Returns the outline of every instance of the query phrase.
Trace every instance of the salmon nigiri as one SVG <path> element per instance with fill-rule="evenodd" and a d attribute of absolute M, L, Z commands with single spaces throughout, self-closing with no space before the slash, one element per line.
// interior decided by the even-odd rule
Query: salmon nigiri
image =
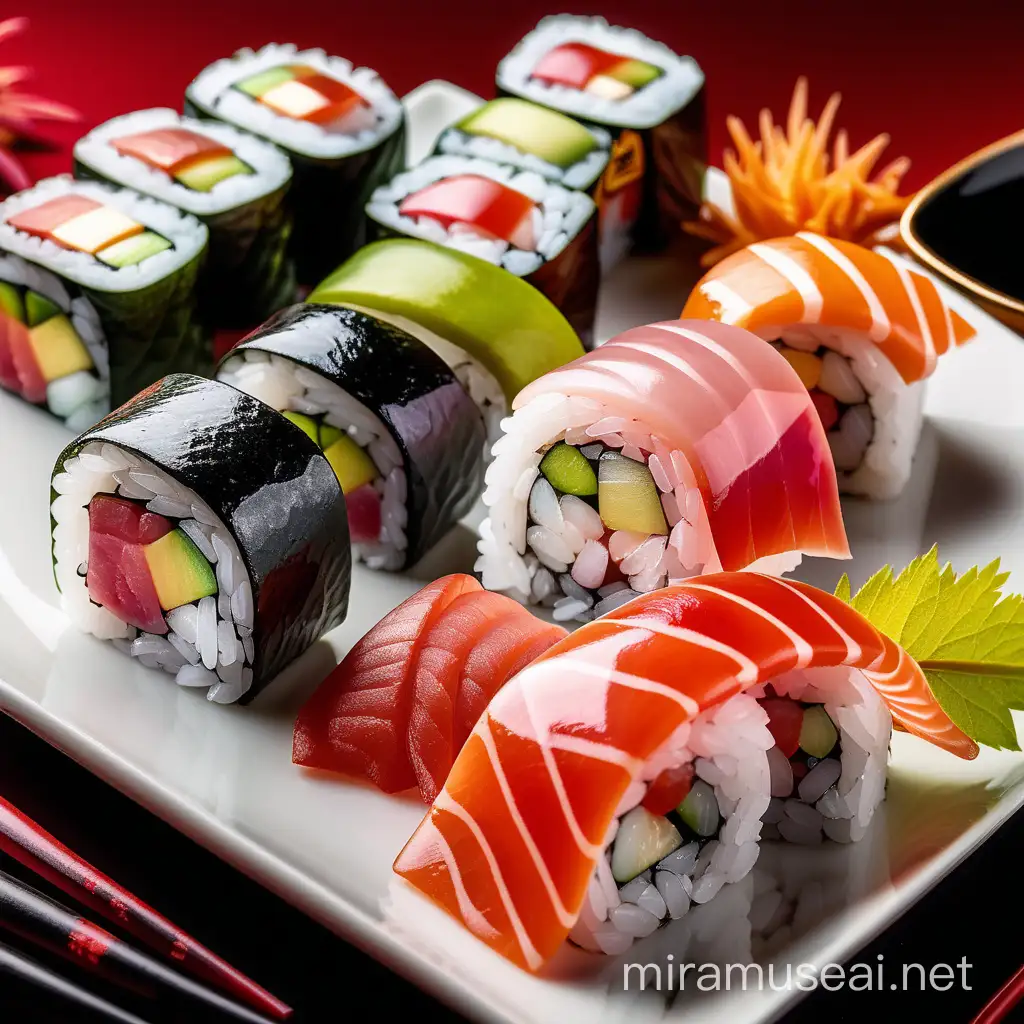
<path fill-rule="evenodd" d="M 301 709 L 294 730 L 293 761 L 298 764 L 364 778 L 390 794 L 418 786 L 426 804 L 436 797 L 458 753 L 492 696 L 507 680 L 567 634 L 563 628 L 539 620 L 511 599 L 484 591 L 473 577 L 457 574 L 438 579 L 410 597 L 377 623 L 355 646 Z"/>
<path fill-rule="evenodd" d="M 849 556 L 832 457 L 815 407 L 792 364 L 754 335 L 729 325 L 684 319 L 630 329 L 594 351 L 534 381 L 517 396 L 505 436 L 495 444 L 484 499 L 491 512 L 481 531 L 479 569 L 485 585 L 527 602 L 554 605 L 554 618 L 588 620 L 640 594 L 705 572 L 754 568 L 778 573 L 794 568 L 804 554 L 844 558 Z"/>
<path fill-rule="evenodd" d="M 847 242 L 807 232 L 750 245 L 721 261 L 695 286 L 681 315 L 741 326 L 772 342 L 798 372 L 821 417 L 844 489 L 877 497 L 894 497 L 907 481 L 921 423 L 921 382 L 935 370 L 938 356 L 974 337 L 975 329 L 946 303 L 934 282 L 899 259 Z"/>
<path fill-rule="evenodd" d="M 431 810 L 395 862 L 395 871 L 505 957 L 530 970 L 541 968 L 567 937 L 587 948 L 615 954 L 745 875 L 756 860 L 761 826 L 795 842 L 860 839 L 884 793 L 887 752 L 893 718 L 905 729 L 963 757 L 975 757 L 978 747 L 941 711 L 919 666 L 851 606 L 813 587 L 753 573 L 718 573 L 644 596 L 562 639 L 499 691 L 473 729 Z"/>

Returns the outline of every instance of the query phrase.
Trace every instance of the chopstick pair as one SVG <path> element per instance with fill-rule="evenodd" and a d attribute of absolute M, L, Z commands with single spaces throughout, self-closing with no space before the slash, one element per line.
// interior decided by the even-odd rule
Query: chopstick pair
<path fill-rule="evenodd" d="M 144 1020 L 134 1014 L 120 1008 L 66 979 L 0 941 L 0 975 L 19 980 L 34 991 L 44 992 L 65 1010 L 73 1008 L 89 1011 L 93 1018 L 108 1021 L 112 1024 L 147 1024 Z M 0 988 L 7 988 L 1 984 Z"/>
<path fill-rule="evenodd" d="M 251 1007 L 280 1020 L 291 1015 L 291 1008 L 219 957 L 128 891 L 66 847 L 4 798 L 0 796 L 0 850 L 80 903 L 126 930 L 180 970 L 216 987 Z M 151 963 L 175 979 L 188 980 L 111 936 L 107 937 L 135 957 Z M 22 889 L 26 887 L 7 875 L 4 880 Z M 63 908 L 57 908 L 73 922 L 74 916 Z M 197 992 L 209 992 L 201 985 L 195 985 Z M 0 918 L 3 910 L 3 896 L 0 892 Z M 32 894 L 46 902 L 53 903 L 37 893 Z M 225 1006 L 236 1005 L 224 999 Z"/>

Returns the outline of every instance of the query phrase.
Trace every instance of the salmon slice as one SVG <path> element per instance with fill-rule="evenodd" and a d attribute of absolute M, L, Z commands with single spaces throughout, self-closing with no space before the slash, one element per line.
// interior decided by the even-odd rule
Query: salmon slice
<path fill-rule="evenodd" d="M 810 586 L 753 573 L 718 573 L 638 598 L 558 642 L 499 690 L 473 729 L 431 810 L 395 862 L 394 870 L 498 952 L 525 969 L 537 970 L 556 952 L 576 920 L 622 794 L 679 726 L 744 690 L 765 684 L 787 669 L 844 666 L 865 672 L 901 725 L 964 758 L 975 756 L 978 748 L 949 719 L 936 702 L 918 665 L 851 606 Z"/>
<path fill-rule="evenodd" d="M 945 303 L 931 279 L 877 252 L 852 243 L 805 232 L 752 245 L 722 260 L 694 287 L 681 316 L 708 319 L 743 327 L 768 337 L 791 325 L 819 326 L 857 331 L 875 343 L 908 385 L 933 373 L 937 357 L 975 336 L 976 330 Z"/>
<path fill-rule="evenodd" d="M 832 456 L 814 404 L 794 370 L 779 353 L 750 332 L 714 322 L 679 319 L 628 330 L 587 355 L 532 382 L 513 401 L 517 410 L 539 395 L 552 393 L 599 400 L 611 414 L 640 421 L 667 449 L 680 452 L 700 493 L 718 560 L 709 569 L 740 570 L 763 557 L 792 552 L 840 558 L 849 557 Z"/>
<path fill-rule="evenodd" d="M 111 145 L 119 154 L 135 157 L 148 165 L 166 172 L 171 175 L 198 160 L 231 155 L 232 149 L 210 137 L 187 129 L 170 127 L 133 134 L 111 140 Z"/>
<path fill-rule="evenodd" d="M 484 591 L 473 576 L 451 575 L 430 584 L 389 613 L 361 639 L 301 709 L 293 733 L 293 762 L 364 778 L 390 794 L 417 786 L 428 804 L 437 796 L 454 760 L 491 697 L 509 678 L 567 633 L 564 629 L 538 620 L 510 598 Z"/>

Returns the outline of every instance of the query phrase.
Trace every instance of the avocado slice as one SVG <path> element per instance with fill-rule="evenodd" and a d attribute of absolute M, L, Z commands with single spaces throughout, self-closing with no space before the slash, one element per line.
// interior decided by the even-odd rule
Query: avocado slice
<path fill-rule="evenodd" d="M 379 476 L 378 469 L 366 451 L 347 435 L 343 434 L 323 451 L 334 471 L 344 494 L 348 494 Z"/>
<path fill-rule="evenodd" d="M 488 102 L 459 121 L 455 127 L 466 134 L 487 136 L 499 140 L 562 168 L 567 168 L 585 158 L 597 145 L 591 132 L 578 122 L 563 114 L 517 98 L 500 98 Z"/>
<path fill-rule="evenodd" d="M 598 463 L 598 480 L 599 514 L 608 529 L 655 535 L 667 535 L 669 531 L 656 484 L 647 465 L 624 456 L 617 452 L 606 452 Z"/>
<path fill-rule="evenodd" d="M 48 298 L 32 290 L 27 290 L 25 296 L 25 315 L 27 324 L 31 327 L 40 324 L 44 321 L 62 312 L 59 306 Z"/>
<path fill-rule="evenodd" d="M 320 444 L 318 437 L 318 426 L 316 420 L 307 415 L 288 410 L 281 413 L 284 417 L 302 429 L 315 443 Z"/>
<path fill-rule="evenodd" d="M 151 231 L 143 231 L 103 249 L 96 254 L 99 259 L 111 266 L 119 268 L 135 265 L 152 256 L 173 247 L 172 243 L 167 239 Z"/>
<path fill-rule="evenodd" d="M 7 282 L 0 282 L 0 311 L 24 324 L 26 318 L 25 307 L 18 289 L 13 285 Z"/>
<path fill-rule="evenodd" d="M 233 153 L 197 161 L 175 173 L 175 178 L 181 184 L 195 191 L 208 192 L 220 182 L 235 176 L 252 173 L 251 168 Z"/>
<path fill-rule="evenodd" d="M 420 239 L 388 239 L 364 246 L 315 288 L 308 301 L 357 307 L 384 316 L 397 315 L 429 331 L 471 355 L 494 376 L 510 404 L 521 389 L 540 376 L 585 354 L 580 340 L 562 314 L 536 288 L 500 267 L 465 253 Z"/>
<path fill-rule="evenodd" d="M 555 488 L 563 493 L 580 496 L 590 496 L 598 493 L 598 482 L 597 477 L 590 463 L 578 448 L 560 441 L 545 454 L 540 464 L 540 471 Z"/>
<path fill-rule="evenodd" d="M 672 853 L 682 845 L 682 837 L 674 825 L 666 817 L 652 814 L 642 806 L 638 806 L 623 816 L 612 847 L 611 870 L 615 881 L 622 884 L 627 882 Z"/>
<path fill-rule="evenodd" d="M 47 383 L 81 370 L 92 370 L 94 365 L 90 353 L 65 314 L 58 314 L 29 329 L 29 343 L 40 371 Z"/>
<path fill-rule="evenodd" d="M 662 69 L 647 62 L 637 59 L 625 59 L 604 74 L 637 90 L 649 84 L 662 76 Z"/>
<path fill-rule="evenodd" d="M 161 608 L 166 611 L 217 593 L 217 583 L 214 569 L 194 543 L 179 527 L 144 547 L 145 558 L 153 581 Z"/>
<path fill-rule="evenodd" d="M 319 433 L 319 443 L 321 448 L 325 450 L 330 447 L 340 438 L 346 434 L 346 432 L 325 422 L 321 422 Z"/>
<path fill-rule="evenodd" d="M 285 82 L 292 80 L 296 75 L 286 66 L 278 66 L 260 72 L 234 83 L 235 88 L 257 99 L 272 88 Z"/>

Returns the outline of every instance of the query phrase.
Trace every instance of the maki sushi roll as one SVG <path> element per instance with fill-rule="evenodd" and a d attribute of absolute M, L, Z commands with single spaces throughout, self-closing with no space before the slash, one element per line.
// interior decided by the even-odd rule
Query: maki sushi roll
<path fill-rule="evenodd" d="M 770 341 L 798 373 L 813 400 L 825 430 L 843 491 L 875 498 L 894 498 L 902 491 L 909 477 L 923 422 L 924 380 L 934 371 L 938 356 L 974 337 L 975 329 L 948 306 L 931 280 L 899 260 L 851 243 L 802 231 L 796 235 L 753 244 L 722 260 L 695 286 L 681 315 L 739 325 Z"/>
<path fill-rule="evenodd" d="M 210 372 L 213 353 L 196 315 L 195 284 L 208 239 L 208 229 L 195 218 L 161 202 L 129 191 L 63 176 L 46 179 L 0 203 L 0 251 L 45 268 L 71 293 L 85 297 L 98 317 L 100 329 L 89 343 L 98 378 L 102 375 L 101 342 L 105 342 L 108 368 L 110 404 L 116 406 L 171 371 Z M 82 320 L 76 329 L 89 334 Z"/>
<path fill-rule="evenodd" d="M 316 49 L 299 51 L 293 44 L 269 44 L 256 51 L 244 49 L 205 68 L 186 89 L 185 113 L 196 117 L 223 121 L 272 141 L 289 155 L 295 178 L 288 197 L 295 219 L 292 247 L 300 282 L 312 285 L 363 244 L 365 231 L 363 208 L 372 190 L 404 166 L 404 117 L 401 104 L 377 73 Z"/>
<path fill-rule="evenodd" d="M 541 175 L 475 158 L 442 155 L 431 157 L 376 189 L 365 209 L 378 237 L 399 234 L 424 239 L 460 250 L 497 265 L 537 287 L 561 311 L 588 348 L 592 341 L 600 276 L 596 208 L 588 195 L 545 180 Z"/>
<path fill-rule="evenodd" d="M 482 412 L 487 428 L 488 447 L 502 433 L 500 425 L 517 393 L 535 378 L 584 354 L 582 343 L 563 315 L 538 290 L 491 263 L 450 248 L 415 239 L 388 239 L 365 246 L 314 289 L 310 302 L 337 304 L 364 311 L 417 337 L 445 361 Z"/>
<path fill-rule="evenodd" d="M 567 938 L 586 949 L 616 955 L 745 877 L 758 859 L 763 815 L 770 812 L 775 776 L 770 763 L 780 732 L 764 705 L 769 686 L 786 693 L 791 676 L 805 680 L 801 693 L 830 701 L 852 701 L 859 719 L 855 735 L 882 757 L 852 753 L 855 743 L 844 748 L 840 776 L 804 810 L 834 821 L 869 821 L 884 795 L 885 747 L 894 718 L 904 729 L 963 758 L 977 756 L 977 746 L 944 714 L 918 664 L 847 603 L 807 585 L 744 572 L 722 573 L 640 598 L 562 639 L 500 689 L 475 725 L 432 808 L 394 864 L 398 875 L 511 962 L 534 972 L 544 965 Z"/>
<path fill-rule="evenodd" d="M 139 111 L 106 121 L 77 142 L 74 148 L 75 176 L 128 187 L 192 214 L 206 225 L 210 233 L 208 254 L 199 277 L 199 300 L 202 319 L 213 328 L 249 328 L 295 299 L 294 267 L 286 252 L 292 221 L 284 200 L 292 175 L 289 159 L 277 147 L 227 125 L 184 117 L 166 107 Z"/>
<path fill-rule="evenodd" d="M 217 377 L 280 411 L 318 444 L 336 475 L 348 506 L 348 530 L 358 555 L 372 568 L 400 570 L 416 562 L 470 510 L 482 488 L 481 450 L 485 435 L 482 415 L 445 362 L 412 335 L 361 312 L 329 305 L 304 304 L 282 311 L 237 346 L 222 362 Z"/>
<path fill-rule="evenodd" d="M 629 330 L 578 360 L 535 381 L 518 395 L 504 436 L 495 443 L 484 495 L 489 517 L 481 526 L 477 567 L 487 588 L 504 591 L 524 602 L 551 606 L 556 620 L 589 620 L 641 594 L 708 572 L 752 568 L 781 573 L 797 566 L 803 554 L 849 558 L 834 468 L 816 408 L 789 362 L 751 333 L 719 324 L 687 320 L 658 323 Z"/>
<path fill-rule="evenodd" d="M 109 356 L 99 316 L 90 302 L 72 284 L 17 256 L 0 252 L 0 386 L 33 404 L 44 407 L 77 433 L 94 423 L 110 410 Z"/>
<path fill-rule="evenodd" d="M 601 17 L 564 15 L 545 17 L 497 66 L 497 83 L 499 94 L 516 96 L 554 109 L 612 133 L 612 154 L 596 198 L 602 210 L 602 245 L 608 265 L 620 256 L 633 238 L 644 246 L 660 245 L 679 231 L 682 220 L 694 217 L 701 202 L 703 176 L 707 161 L 703 72 L 692 58 L 681 56 L 635 30 L 611 26 Z"/>
<path fill-rule="evenodd" d="M 247 702 L 317 638 L 344 619 L 349 597 L 350 555 L 344 497 L 327 460 L 305 433 L 262 403 L 222 383 L 178 373 L 155 383 L 68 445 L 53 467 L 51 512 L 54 571 L 63 609 L 78 628 L 115 644 L 144 665 L 171 673 L 179 685 L 205 689 L 208 699 L 222 703 Z"/>

